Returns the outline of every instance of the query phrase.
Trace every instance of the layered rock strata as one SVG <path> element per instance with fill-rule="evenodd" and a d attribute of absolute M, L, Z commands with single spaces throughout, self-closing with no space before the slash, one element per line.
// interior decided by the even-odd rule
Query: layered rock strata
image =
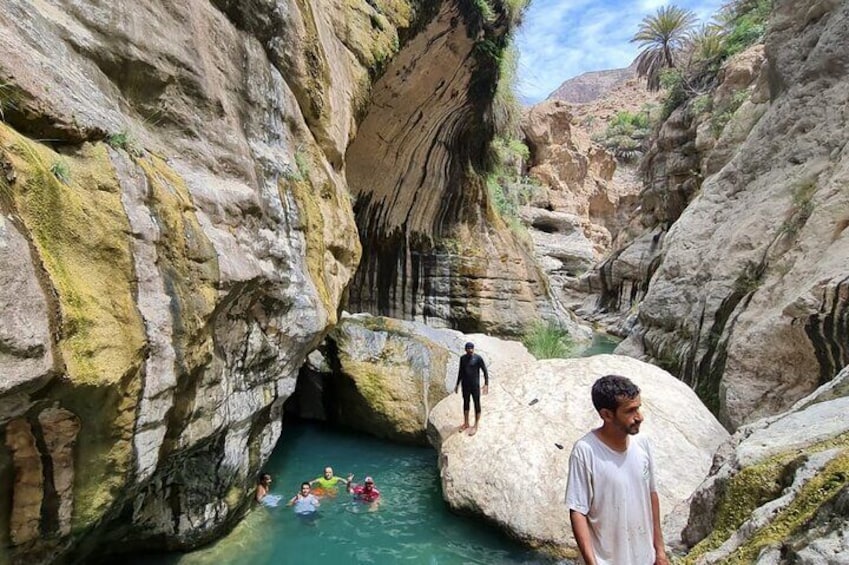
<path fill-rule="evenodd" d="M 560 556 L 575 557 L 578 552 L 570 531 L 568 511 L 564 499 L 568 476 L 568 458 L 574 442 L 601 423 L 590 399 L 590 388 L 597 378 L 610 373 L 628 375 L 641 389 L 645 420 L 640 433 L 651 437 L 658 470 L 657 478 L 662 511 L 664 515 L 690 496 L 709 471 L 714 451 L 729 435 L 686 385 L 657 367 L 623 356 L 599 355 L 591 358 L 526 362 L 519 360 L 492 382 L 489 394 L 483 397 L 482 423 L 474 437 L 456 431 L 462 401 L 456 394 L 446 398 L 432 410 L 428 423 L 428 435 L 438 449 L 443 495 L 453 510 L 482 517 L 496 524 L 517 540 Z M 485 461 L 486 472 L 480 471 Z"/>
<path fill-rule="evenodd" d="M 366 253 L 350 289 L 347 309 L 453 328 L 462 331 L 517 335 L 524 332 L 527 320 L 542 316 L 570 318 L 552 303 L 547 285 L 531 254 L 517 242 L 512 232 L 490 211 L 483 176 L 488 165 L 485 157 L 495 128 L 488 103 L 499 71 L 498 58 L 492 56 L 504 48 L 512 16 L 509 10 L 488 21 L 471 3 L 443 3 L 436 15 L 386 67 L 384 74 L 377 80 L 357 134 L 346 154 L 346 173 L 355 201 L 355 213 Z"/>
<path fill-rule="evenodd" d="M 97 3 L 0 1 L 0 259 L 2 266 L 0 337 L 0 548 L 16 562 L 74 561 L 102 551 L 194 547 L 230 528 L 248 506 L 254 475 L 280 436 L 282 405 L 294 389 L 299 367 L 331 327 L 362 253 L 345 168 L 358 153 L 348 151 L 366 114 L 365 137 L 381 136 L 377 111 L 367 109 L 374 81 L 384 75 L 377 97 L 403 89 L 406 80 L 426 85 L 433 61 L 452 60 L 447 98 L 409 106 L 438 115 L 443 133 L 425 142 L 437 147 L 450 137 L 452 151 L 471 136 L 485 144 L 489 130 L 478 120 L 488 105 L 495 75 L 477 75 L 472 54 L 481 23 L 452 3 L 231 2 L 194 0 L 178 4 L 151 0 L 105 7 Z M 453 220 L 482 216 L 480 193 L 464 193 L 456 175 L 439 175 L 448 152 L 426 166 L 428 183 L 400 189 L 450 191 L 459 199 Z M 447 294 L 472 302 L 502 292 L 485 284 L 470 288 L 455 274 Z M 511 296 L 538 307 L 537 275 L 524 275 Z M 388 62 L 404 47 L 405 75 L 386 73 Z M 462 307 L 467 325 L 480 324 L 482 308 Z M 508 264 L 525 263 L 506 252 L 498 259 Z M 429 222 L 430 209 L 414 211 L 418 221 Z M 369 187 L 359 182 L 353 192 L 362 200 Z M 480 231 L 499 247 L 501 235 Z M 402 180 L 404 166 L 387 172 Z M 460 315 L 445 315 L 446 323 L 459 323 Z M 466 153 L 453 170 L 473 159 Z M 485 271 L 492 261 L 479 257 Z M 419 163 L 416 152 L 405 163 Z"/>
<path fill-rule="evenodd" d="M 848 362 L 849 320 L 846 301 L 849 197 L 846 188 L 846 86 L 847 6 L 842 3 L 822 1 L 807 4 L 776 2 L 765 44 L 729 60 L 710 99 L 697 100 L 673 113 L 662 129 L 656 147 L 646 159 L 649 185 L 643 195 L 643 212 L 650 231 L 636 243 L 643 249 L 638 269 L 613 257 L 609 264 L 587 279 L 587 284 L 603 291 L 598 306 L 615 304 L 623 315 L 638 312 L 636 327 L 619 351 L 654 360 L 689 383 L 730 429 L 768 414 L 780 412 L 830 378 Z"/>

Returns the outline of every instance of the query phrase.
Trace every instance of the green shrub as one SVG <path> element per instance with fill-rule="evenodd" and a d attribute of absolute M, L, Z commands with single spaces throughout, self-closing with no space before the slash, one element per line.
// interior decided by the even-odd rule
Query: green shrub
<path fill-rule="evenodd" d="M 747 261 L 743 269 L 738 275 L 735 281 L 734 286 L 735 291 L 742 295 L 746 295 L 755 291 L 761 286 L 765 269 L 765 265 L 752 261 Z"/>
<path fill-rule="evenodd" d="M 817 185 L 815 180 L 809 180 L 799 184 L 794 190 L 792 198 L 792 203 L 789 215 L 780 228 L 780 232 L 791 237 L 795 237 L 808 221 L 815 207 L 813 201 L 813 197 L 816 191 Z"/>
<path fill-rule="evenodd" d="M 739 108 L 747 99 L 749 95 L 748 91 L 744 89 L 736 92 L 728 102 L 716 110 L 711 119 L 711 131 L 714 137 L 719 137 L 725 127 Z"/>
<path fill-rule="evenodd" d="M 674 110 L 681 106 L 689 97 L 685 87 L 685 79 L 681 71 L 677 69 L 666 69 L 661 74 L 660 80 L 662 88 L 667 92 L 663 102 L 661 114 L 661 119 L 665 120 L 672 114 Z"/>
<path fill-rule="evenodd" d="M 473 0 L 474 6 L 485 22 L 490 23 L 494 21 L 496 16 L 495 12 L 493 8 L 488 0 Z"/>
<path fill-rule="evenodd" d="M 707 94 L 703 94 L 694 99 L 691 106 L 694 114 L 698 115 L 706 112 L 710 112 L 712 108 L 713 101 L 711 96 Z"/>
<path fill-rule="evenodd" d="M 54 177 L 58 180 L 64 184 L 69 184 L 71 176 L 70 173 L 70 169 L 67 163 L 63 160 L 57 160 L 51 165 L 50 170 Z"/>
<path fill-rule="evenodd" d="M 111 134 L 106 138 L 106 143 L 114 149 L 121 149 L 134 156 L 141 156 L 142 150 L 132 133 L 125 129 L 117 133 Z"/>
<path fill-rule="evenodd" d="M 648 147 L 651 127 L 653 127 L 655 121 L 651 107 L 646 105 L 639 112 L 633 113 L 626 111 L 619 111 L 609 122 L 605 133 L 593 136 L 594 141 L 598 142 L 611 152 L 620 162 L 631 162 L 641 157 Z"/>
<path fill-rule="evenodd" d="M 773 6 L 773 0 L 737 0 L 727 5 L 720 17 L 723 21 L 725 29 L 723 52 L 725 58 L 732 56 L 763 40 L 769 15 Z"/>
<path fill-rule="evenodd" d="M 8 109 L 13 109 L 16 107 L 17 97 L 14 88 L 12 84 L 4 81 L 0 81 L 0 120 L 5 121 L 5 115 L 4 111 Z"/>
<path fill-rule="evenodd" d="M 565 358 L 571 356 L 573 349 L 573 343 L 567 331 L 557 324 L 552 322 L 536 322 L 525 334 L 522 339 L 522 342 L 532 354 L 538 359 Z"/>

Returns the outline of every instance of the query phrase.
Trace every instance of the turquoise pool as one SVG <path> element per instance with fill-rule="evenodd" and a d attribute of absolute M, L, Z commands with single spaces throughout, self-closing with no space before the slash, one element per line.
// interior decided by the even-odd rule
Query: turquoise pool
<path fill-rule="evenodd" d="M 431 449 L 401 446 L 360 434 L 332 429 L 315 423 L 296 421 L 285 424 L 283 435 L 266 468 L 273 478 L 271 493 L 284 496 L 280 506 L 273 508 L 257 507 L 230 535 L 209 547 L 189 554 L 153 556 L 132 560 L 134 564 L 248 565 L 281 564 L 338 565 L 352 563 L 387 565 L 403 563 L 429 565 L 470 564 L 541 564 L 553 562 L 514 543 L 494 528 L 474 518 L 456 516 L 449 512 L 441 496 L 435 452 Z M 295 516 L 284 502 L 296 493 L 301 482 L 319 476 L 326 465 L 332 465 L 337 475 L 354 473 L 356 482 L 371 474 L 382 494 L 382 503 L 377 511 L 371 512 L 342 492 L 334 499 L 323 499 L 318 518 L 308 522 Z"/>

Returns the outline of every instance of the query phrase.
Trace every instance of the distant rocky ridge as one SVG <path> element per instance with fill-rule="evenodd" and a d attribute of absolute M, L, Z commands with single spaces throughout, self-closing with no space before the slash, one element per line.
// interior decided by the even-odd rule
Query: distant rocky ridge
<path fill-rule="evenodd" d="M 636 77 L 636 63 L 624 68 L 587 72 L 565 81 L 547 97 L 547 100 L 561 100 L 573 104 L 585 104 L 603 98 L 612 90 L 628 80 Z"/>

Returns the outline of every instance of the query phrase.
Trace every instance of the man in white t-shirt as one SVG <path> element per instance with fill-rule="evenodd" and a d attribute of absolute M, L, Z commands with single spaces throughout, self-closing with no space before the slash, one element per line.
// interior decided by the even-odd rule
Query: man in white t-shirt
<path fill-rule="evenodd" d="M 602 426 L 588 433 L 575 443 L 570 458 L 566 503 L 569 509 L 573 533 L 584 562 L 588 565 L 668 565 L 660 524 L 659 500 L 656 490 L 654 464 L 650 443 L 643 437 L 637 436 L 642 421 L 640 389 L 624 376 L 608 375 L 597 380 L 592 387 L 592 401 L 603 421 Z"/>

